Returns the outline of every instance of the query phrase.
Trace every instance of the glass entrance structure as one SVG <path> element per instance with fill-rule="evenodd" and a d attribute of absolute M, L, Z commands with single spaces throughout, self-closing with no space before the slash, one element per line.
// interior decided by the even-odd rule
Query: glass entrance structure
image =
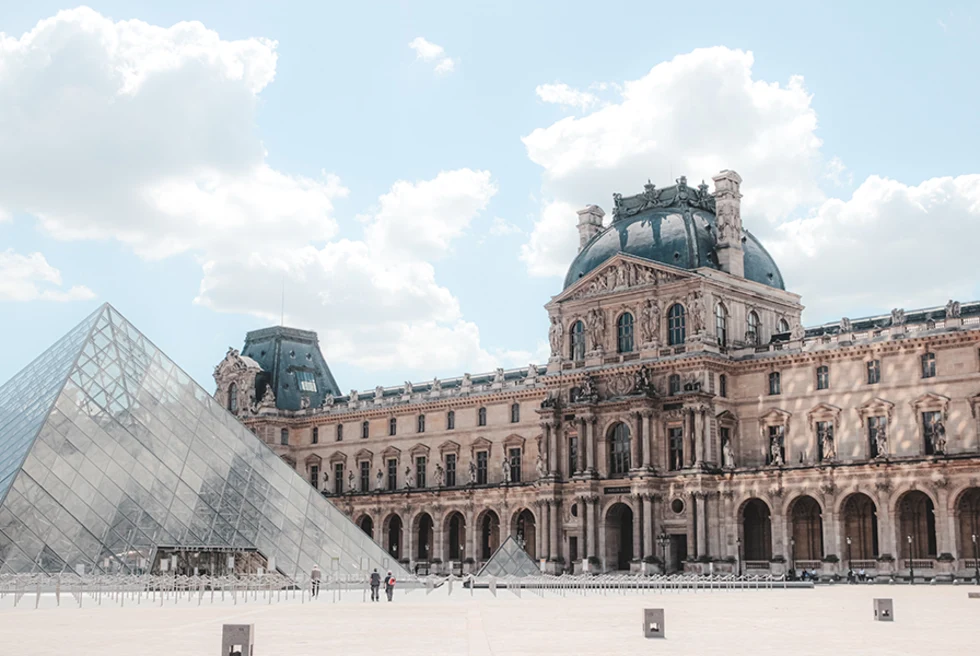
<path fill-rule="evenodd" d="M 410 578 L 376 543 L 309 484 L 115 310 L 106 303 L 0 388 L 0 573 L 121 572 L 138 573 L 158 569 L 164 553 L 256 554 L 247 557 L 291 577 L 305 576 L 317 563 L 327 575 L 360 576 L 376 568 Z"/>

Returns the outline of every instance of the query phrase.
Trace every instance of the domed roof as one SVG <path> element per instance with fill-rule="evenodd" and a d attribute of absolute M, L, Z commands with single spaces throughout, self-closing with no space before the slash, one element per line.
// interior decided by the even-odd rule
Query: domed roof
<path fill-rule="evenodd" d="M 589 241 L 572 262 L 565 279 L 564 288 L 569 287 L 619 252 L 685 269 L 696 269 L 702 267 L 720 269 L 716 251 L 718 232 L 713 198 L 703 184 L 696 189 L 689 188 L 683 176 L 675 186 L 657 190 L 650 183 L 643 194 L 625 199 L 618 194 L 614 194 L 613 222 Z M 743 229 L 744 275 L 746 279 L 784 290 L 783 278 L 775 262 L 758 240 Z"/>

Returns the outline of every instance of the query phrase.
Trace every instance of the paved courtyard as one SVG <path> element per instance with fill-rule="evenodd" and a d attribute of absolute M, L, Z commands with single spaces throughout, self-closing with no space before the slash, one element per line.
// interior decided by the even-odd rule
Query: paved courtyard
<path fill-rule="evenodd" d="M 763 590 L 597 595 L 542 598 L 525 592 L 520 598 L 501 589 L 495 598 L 485 589 L 472 596 L 457 586 L 450 598 L 443 587 L 427 597 L 424 590 L 397 593 L 395 603 L 362 603 L 360 593 L 346 593 L 343 600 L 334 604 L 328 591 L 313 603 L 293 600 L 269 604 L 260 599 L 239 604 L 182 601 L 161 606 L 127 601 L 123 609 L 104 600 L 100 608 L 88 597 L 80 610 L 66 594 L 60 608 L 53 608 L 54 599 L 44 594 L 36 611 L 34 595 L 25 595 L 15 609 L 9 595 L 0 601 L 0 641 L 5 655 L 36 656 L 75 654 L 106 656 L 218 656 L 222 623 L 255 623 L 257 635 L 256 656 L 306 656 L 329 654 L 470 654 L 474 655 L 565 654 L 822 654 L 965 654 L 977 651 L 980 600 L 966 597 L 976 586 L 879 586 L 822 587 L 800 590 Z M 643 607 L 665 607 L 667 640 L 655 641 L 641 637 Z M 879 623 L 872 620 L 872 598 L 882 596 L 895 599 L 895 623 Z"/>

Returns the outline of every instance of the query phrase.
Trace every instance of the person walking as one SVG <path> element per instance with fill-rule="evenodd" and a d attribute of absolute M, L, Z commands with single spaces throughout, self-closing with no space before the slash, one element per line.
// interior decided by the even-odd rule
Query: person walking
<path fill-rule="evenodd" d="M 395 583 L 395 579 L 390 570 L 387 575 L 384 581 L 386 595 L 389 602 L 393 601 L 392 600 Z"/>
<path fill-rule="evenodd" d="M 312 570 L 311 575 L 311 598 L 318 598 L 319 591 L 321 578 L 321 571 L 319 567 L 315 564 Z"/>
<path fill-rule="evenodd" d="M 370 577 L 371 597 L 371 601 L 375 602 L 379 601 L 379 590 L 381 582 L 381 578 L 376 567 Z"/>

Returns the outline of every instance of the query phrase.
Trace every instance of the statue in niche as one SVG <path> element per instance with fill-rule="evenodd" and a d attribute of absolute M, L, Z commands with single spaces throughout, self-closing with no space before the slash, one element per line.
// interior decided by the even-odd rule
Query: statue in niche
<path fill-rule="evenodd" d="M 959 318 L 961 315 L 961 307 L 959 302 L 951 299 L 948 302 L 945 307 L 946 314 L 946 318 Z"/>
<path fill-rule="evenodd" d="M 348 470 L 348 492 L 354 492 L 354 486 L 355 476 L 353 470 Z"/>
<path fill-rule="evenodd" d="M 604 312 L 600 309 L 594 309 L 589 312 L 588 319 L 588 330 L 590 339 L 592 343 L 592 347 L 594 351 L 601 351 L 604 338 L 605 326 L 605 317 Z"/>
<path fill-rule="evenodd" d="M 648 299 L 643 305 L 640 312 L 640 330 L 641 338 L 645 344 L 655 344 L 658 340 L 660 325 L 660 309 L 656 299 Z"/>
<path fill-rule="evenodd" d="M 502 460 L 501 464 L 502 468 L 502 480 L 505 485 L 510 483 L 511 476 L 510 463 L 509 459 L 505 456 Z"/>
<path fill-rule="evenodd" d="M 442 488 L 445 482 L 444 477 L 444 470 L 441 463 L 437 463 L 434 472 L 436 480 L 438 487 Z"/>
<path fill-rule="evenodd" d="M 770 440 L 770 448 L 771 464 L 774 466 L 782 466 L 784 463 L 780 441 L 777 437 L 772 437 Z"/>
<path fill-rule="evenodd" d="M 736 467 L 735 454 L 731 442 L 731 438 L 725 440 L 722 449 L 723 463 L 723 467 L 727 469 L 733 469 Z"/>
<path fill-rule="evenodd" d="M 376 491 L 383 491 L 383 473 L 381 469 L 378 469 L 376 476 Z"/>
<path fill-rule="evenodd" d="M 406 466 L 405 471 L 404 485 L 405 489 L 411 489 L 414 485 L 414 477 L 410 466 Z"/>
<path fill-rule="evenodd" d="M 931 421 L 931 427 L 933 450 L 935 454 L 945 454 L 946 445 L 947 443 L 946 436 L 946 432 L 943 419 L 936 418 Z"/>
<path fill-rule="evenodd" d="M 833 461 L 836 457 L 836 450 L 834 437 L 832 431 L 828 431 L 821 435 L 821 445 L 822 457 L 824 461 Z"/>
<path fill-rule="evenodd" d="M 469 476 L 469 482 L 472 486 L 476 483 L 477 473 L 475 462 L 470 461 L 468 470 Z"/>
<path fill-rule="evenodd" d="M 539 453 L 536 459 L 535 467 L 537 475 L 539 479 L 545 478 L 546 474 L 544 460 L 541 454 Z"/>
<path fill-rule="evenodd" d="M 840 320 L 839 325 L 839 332 L 843 334 L 852 332 L 852 328 L 851 319 L 845 317 Z"/>
<path fill-rule="evenodd" d="M 882 423 L 877 428 L 875 437 L 875 441 L 877 453 L 876 457 L 883 458 L 887 456 L 888 452 L 888 442 L 886 424 Z"/>
<path fill-rule="evenodd" d="M 704 307 L 700 292 L 693 292 L 689 299 L 689 314 L 691 318 L 692 331 L 695 335 L 703 333 L 704 328 Z"/>
<path fill-rule="evenodd" d="M 891 311 L 891 325 L 896 326 L 904 324 L 906 320 L 905 313 L 904 309 L 896 308 Z"/>
<path fill-rule="evenodd" d="M 551 355 L 554 357 L 560 356 L 561 351 L 563 332 L 563 327 L 558 316 L 551 316 L 551 325 L 549 331 L 549 338 L 551 349 Z"/>

